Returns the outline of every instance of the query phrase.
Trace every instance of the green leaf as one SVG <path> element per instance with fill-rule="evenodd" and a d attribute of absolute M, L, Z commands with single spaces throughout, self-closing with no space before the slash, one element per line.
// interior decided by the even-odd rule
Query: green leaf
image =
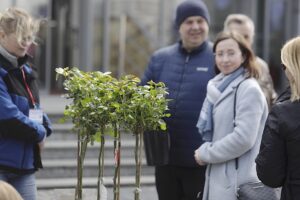
<path fill-rule="evenodd" d="M 166 124 L 165 123 L 161 123 L 163 124 L 160 124 L 160 129 L 162 130 L 166 130 L 167 128 Z"/>
<path fill-rule="evenodd" d="M 151 81 L 147 85 L 143 86 L 138 85 L 140 79 L 133 75 L 127 75 L 118 80 L 112 77 L 110 72 L 103 73 L 99 71 L 91 72 L 84 72 L 73 66 L 73 68 L 57 68 L 55 73 L 64 77 L 64 87 L 66 91 L 65 98 L 73 100 L 66 108 L 64 112 L 65 116 L 71 118 L 74 125 L 82 130 L 82 134 L 86 134 L 93 133 L 100 128 L 117 127 L 129 130 L 133 133 L 137 134 L 142 131 L 148 129 L 156 129 L 159 127 L 164 130 L 167 128 L 165 123 L 162 119 L 171 115 L 167 113 L 169 100 L 165 98 L 168 93 L 165 84 Z M 93 137 L 92 141 L 99 141 L 100 134 L 98 131 Z"/>
<path fill-rule="evenodd" d="M 55 69 L 56 73 L 63 75 L 65 71 L 63 68 L 57 68 Z"/>

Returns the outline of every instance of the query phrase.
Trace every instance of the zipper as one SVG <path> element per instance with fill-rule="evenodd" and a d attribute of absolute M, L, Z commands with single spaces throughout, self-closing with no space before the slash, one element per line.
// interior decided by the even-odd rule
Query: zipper
<path fill-rule="evenodd" d="M 187 65 L 190 59 L 190 54 L 188 54 L 185 59 L 184 65 L 181 75 L 180 82 L 177 93 L 176 98 L 176 100 L 178 100 L 179 93 L 180 93 L 184 77 Z M 175 109 L 173 114 L 174 114 L 175 117 L 176 115 L 177 103 L 178 101 L 176 101 Z"/>
<path fill-rule="evenodd" d="M 186 68 L 186 64 L 189 62 L 190 56 L 191 55 L 187 55 L 186 59 L 185 60 L 185 66 Z"/>

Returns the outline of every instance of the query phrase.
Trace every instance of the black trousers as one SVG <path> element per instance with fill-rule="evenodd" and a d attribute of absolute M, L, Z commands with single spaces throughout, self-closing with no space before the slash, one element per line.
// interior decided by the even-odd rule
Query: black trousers
<path fill-rule="evenodd" d="M 205 167 L 194 168 L 188 167 L 182 167 L 166 165 L 167 166 L 157 166 L 155 169 L 156 187 L 158 194 L 159 200 L 202 200 L 203 191 L 205 180 Z"/>

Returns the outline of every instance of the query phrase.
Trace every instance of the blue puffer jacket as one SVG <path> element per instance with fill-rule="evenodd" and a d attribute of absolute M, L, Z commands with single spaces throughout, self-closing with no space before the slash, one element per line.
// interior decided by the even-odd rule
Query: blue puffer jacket
<path fill-rule="evenodd" d="M 26 81 L 36 103 L 39 104 L 38 88 L 36 82 L 36 77 L 34 71 L 26 65 L 24 65 L 27 59 L 26 57 L 19 59 L 19 67 L 15 67 L 0 54 L 0 170 L 8 170 L 17 173 L 31 173 L 37 169 L 42 167 L 40 153 L 38 146 L 38 143 L 43 140 L 45 136 L 51 134 L 51 125 L 48 118 L 44 113 L 43 120 L 43 125 L 29 119 L 29 109 L 34 107 L 33 106 L 30 96 L 25 86 L 23 77 L 20 68 L 23 67 L 25 73 Z"/>
<path fill-rule="evenodd" d="M 170 99 L 169 106 L 171 117 L 166 119 L 166 121 L 171 140 L 170 157 L 170 165 L 190 167 L 200 166 L 195 161 L 194 156 L 194 152 L 202 143 L 201 137 L 197 130 L 196 125 L 202 105 L 206 95 L 206 87 L 209 80 L 214 77 L 215 73 L 214 68 L 214 58 L 211 45 L 207 42 L 205 42 L 197 49 L 189 53 L 184 50 L 181 45 L 181 41 L 171 46 L 163 48 L 155 52 L 153 55 L 142 79 L 142 85 L 147 84 L 148 81 L 152 80 L 155 82 L 164 82 L 168 89 L 169 94 L 167 98 Z"/>

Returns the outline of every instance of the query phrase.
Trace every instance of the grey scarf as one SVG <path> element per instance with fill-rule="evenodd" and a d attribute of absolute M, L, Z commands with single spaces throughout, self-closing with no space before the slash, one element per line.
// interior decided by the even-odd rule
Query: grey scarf
<path fill-rule="evenodd" d="M 4 56 L 14 67 L 18 67 L 18 62 L 17 57 L 16 57 L 12 55 L 1 45 L 0 46 L 0 54 Z"/>
<path fill-rule="evenodd" d="M 204 141 L 212 141 L 213 131 L 213 120 L 212 113 L 214 104 L 222 93 L 227 87 L 230 83 L 242 74 L 244 73 L 244 67 L 240 66 L 237 70 L 228 75 L 222 76 L 221 75 L 219 79 L 213 81 L 209 81 L 207 88 L 207 94 L 203 104 L 197 124 L 198 129 Z"/>

